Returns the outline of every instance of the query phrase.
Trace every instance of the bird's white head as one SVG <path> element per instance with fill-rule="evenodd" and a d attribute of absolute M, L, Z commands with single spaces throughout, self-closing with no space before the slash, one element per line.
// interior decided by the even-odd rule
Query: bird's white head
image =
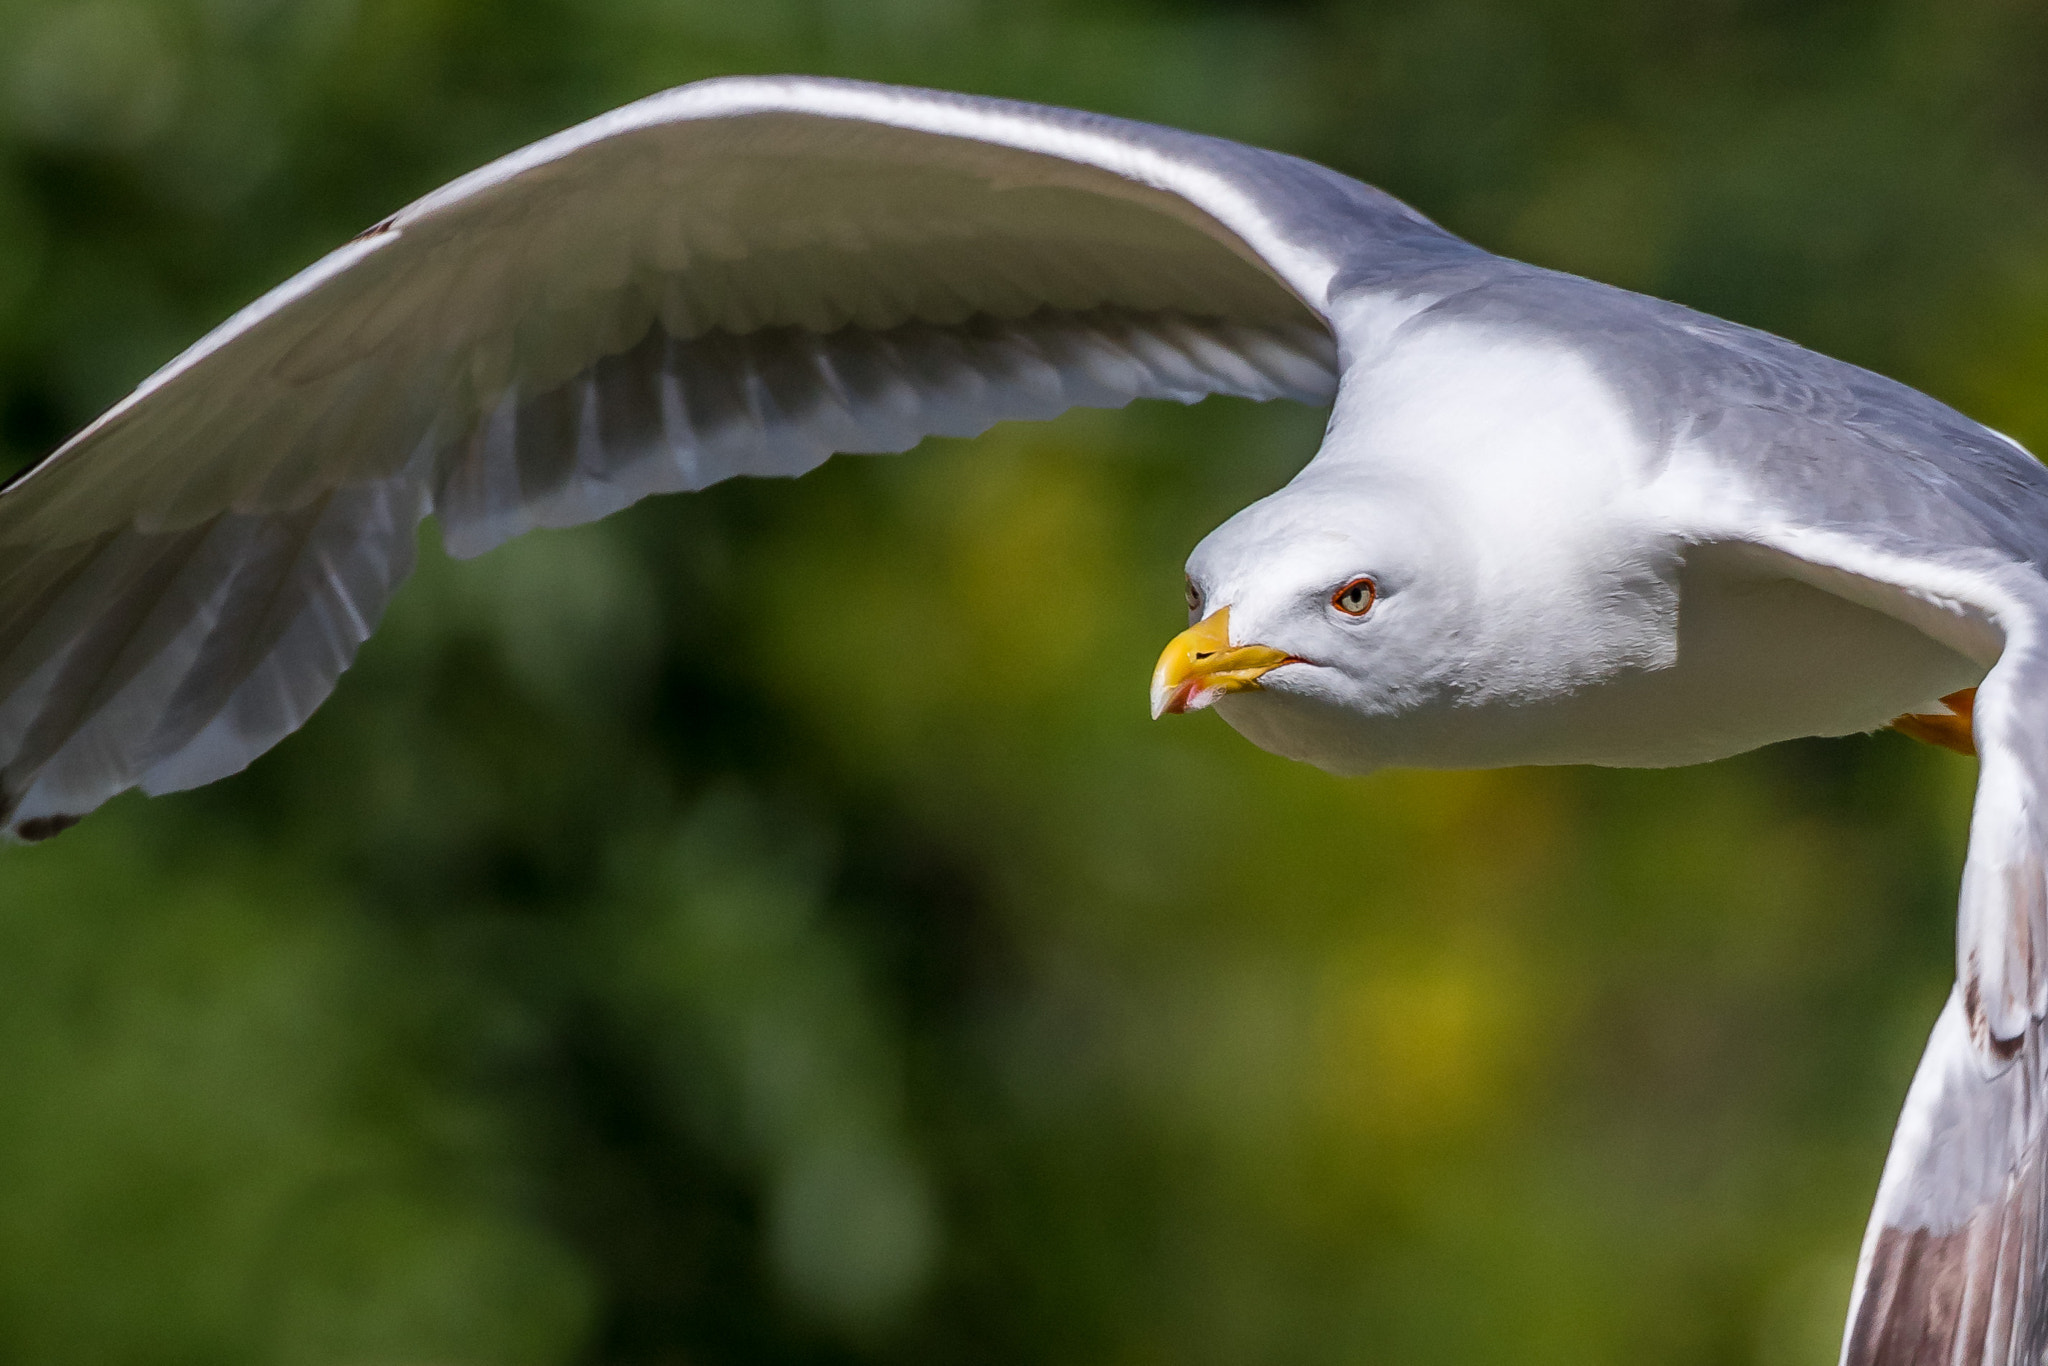
<path fill-rule="evenodd" d="M 1554 760 L 1576 742 L 1550 734 L 1597 684 L 1625 672 L 1664 667 L 1675 653 L 1676 597 L 1669 537 L 1660 536 L 1632 497 L 1643 446 L 1603 383 L 1549 349 L 1481 346 L 1454 338 L 1455 345 L 1427 343 L 1351 387 L 1363 400 L 1348 408 L 1342 395 L 1323 453 L 1286 487 L 1236 514 L 1202 541 L 1186 565 L 1191 626 L 1160 657 L 1151 688 L 1154 715 L 1215 707 L 1231 725 L 1263 748 L 1337 772 L 1358 773 L 1385 766 L 1457 767 Z"/>
<path fill-rule="evenodd" d="M 1340 479 L 1305 479 L 1243 510 L 1206 537 L 1188 559 L 1186 582 L 1191 625 L 1162 653 L 1151 683 L 1154 716 L 1216 707 L 1229 723 L 1264 748 L 1337 771 L 1356 772 L 1398 761 L 1400 719 L 1449 707 L 1467 686 L 1478 607 L 1472 558 L 1458 551 L 1456 527 L 1443 525 L 1412 499 L 1372 496 Z"/>

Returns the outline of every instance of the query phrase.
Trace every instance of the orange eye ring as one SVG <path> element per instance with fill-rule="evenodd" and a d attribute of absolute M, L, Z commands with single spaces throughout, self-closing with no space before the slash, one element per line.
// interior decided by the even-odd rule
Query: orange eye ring
<path fill-rule="evenodd" d="M 1369 612 L 1377 599 L 1377 584 L 1369 577 L 1360 577 L 1349 582 L 1335 591 L 1330 598 L 1331 606 L 1340 612 L 1353 617 L 1363 617 Z"/>

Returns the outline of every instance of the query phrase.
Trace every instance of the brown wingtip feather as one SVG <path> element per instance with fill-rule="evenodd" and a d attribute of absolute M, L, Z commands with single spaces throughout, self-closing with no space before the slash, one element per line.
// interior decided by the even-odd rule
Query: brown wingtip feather
<path fill-rule="evenodd" d="M 1912 738 L 1972 757 L 1976 756 L 1972 719 L 1976 688 L 1968 688 L 1947 695 L 1940 699 L 1948 711 L 1944 713 L 1919 713 L 1902 715 L 1891 722 L 1889 726 Z"/>
<path fill-rule="evenodd" d="M 1842 1358 L 1842 1366 L 2038 1366 L 2048 1348 L 2048 1320 L 2044 1320 L 2041 1258 L 2043 1235 L 2040 1167 L 2029 1161 L 2008 1180 L 2001 1199 L 1980 1207 L 1964 1225 L 1942 1234 L 1925 1228 L 1886 1227 L 1878 1233 L 1869 1261 L 1863 1290 Z"/>
<path fill-rule="evenodd" d="M 1955 1351 L 1964 1292 L 1969 1281 L 1970 1239 L 1968 1229 L 1945 1235 L 1888 1228 L 1879 1235 L 1869 1269 L 1869 1279 L 1842 1366 L 1950 1366 L 1957 1359 Z M 1973 1364 L 1982 1360 L 1982 1324 L 1975 1332 L 1977 1350 L 1960 1358 Z"/>

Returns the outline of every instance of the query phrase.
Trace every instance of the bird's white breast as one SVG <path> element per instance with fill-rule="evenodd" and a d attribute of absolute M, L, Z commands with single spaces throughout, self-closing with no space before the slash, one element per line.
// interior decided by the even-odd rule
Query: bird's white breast
<path fill-rule="evenodd" d="M 1939 697 L 1981 682 L 1985 669 L 1900 620 L 1785 576 L 1770 559 L 1741 543 L 1689 546 L 1679 568 L 1674 658 L 1664 667 L 1622 671 L 1598 684 L 1476 726 L 1474 739 L 1485 737 L 1520 762 L 1663 766 L 1709 761 L 1792 737 L 1849 734 L 1877 729 L 1903 713 L 1940 711 Z"/>

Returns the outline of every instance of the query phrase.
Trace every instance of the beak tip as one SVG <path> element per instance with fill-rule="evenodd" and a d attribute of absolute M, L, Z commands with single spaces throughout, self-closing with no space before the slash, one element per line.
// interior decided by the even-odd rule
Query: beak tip
<path fill-rule="evenodd" d="M 1189 678 L 1175 684 L 1155 687 L 1152 696 L 1152 715 L 1155 720 L 1167 715 L 1179 715 L 1202 710 L 1212 704 L 1218 694 L 1218 690 L 1203 687 L 1200 678 Z"/>

